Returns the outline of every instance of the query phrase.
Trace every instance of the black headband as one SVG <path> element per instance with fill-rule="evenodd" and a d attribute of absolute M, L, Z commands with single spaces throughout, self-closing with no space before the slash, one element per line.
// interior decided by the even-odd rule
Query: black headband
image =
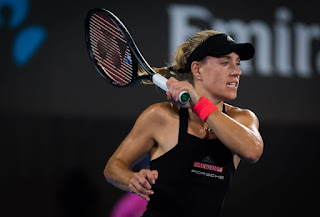
<path fill-rule="evenodd" d="M 187 60 L 184 70 L 183 70 L 185 73 L 190 71 L 191 67 L 191 63 L 194 61 L 199 61 L 203 59 L 207 56 L 220 57 L 231 53 L 234 52 L 238 54 L 240 58 L 240 60 L 248 60 L 252 58 L 254 56 L 255 50 L 252 44 L 250 43 L 235 43 L 235 42 L 231 37 L 226 34 L 220 33 L 222 34 L 217 34 L 210 37 L 196 48 L 195 49 L 190 55 Z"/>

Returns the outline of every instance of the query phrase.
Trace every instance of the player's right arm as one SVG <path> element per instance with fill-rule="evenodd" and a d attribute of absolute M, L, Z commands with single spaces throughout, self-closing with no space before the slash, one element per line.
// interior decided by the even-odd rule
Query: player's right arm
<path fill-rule="evenodd" d="M 155 135 L 157 127 L 158 119 L 161 115 L 159 112 L 159 105 L 155 104 L 146 109 L 138 118 L 133 128 L 114 153 L 109 160 L 105 168 L 104 173 L 106 180 L 120 189 L 133 192 L 139 195 L 144 199 L 149 200 L 149 195 L 153 194 L 151 187 L 155 182 L 158 176 L 158 171 L 151 171 L 147 169 L 143 169 L 136 173 L 131 170 L 132 165 L 137 161 L 149 153 L 155 144 Z"/>

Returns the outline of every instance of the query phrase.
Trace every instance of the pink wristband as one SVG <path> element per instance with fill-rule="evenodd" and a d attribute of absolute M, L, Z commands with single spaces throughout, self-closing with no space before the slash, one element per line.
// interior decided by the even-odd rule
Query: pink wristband
<path fill-rule="evenodd" d="M 205 122 L 207 118 L 211 113 L 217 109 L 217 107 L 213 104 L 212 104 L 210 100 L 204 97 L 201 97 L 201 98 L 195 105 L 192 109 L 192 110 L 195 114 L 199 116 L 202 121 Z"/>

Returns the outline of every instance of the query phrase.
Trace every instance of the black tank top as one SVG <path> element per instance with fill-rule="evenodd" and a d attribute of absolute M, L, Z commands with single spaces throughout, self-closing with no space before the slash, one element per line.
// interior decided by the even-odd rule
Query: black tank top
<path fill-rule="evenodd" d="M 180 217 L 192 216 L 196 217 L 203 216 L 218 217 L 226 195 L 230 187 L 235 170 L 231 151 L 218 139 L 202 139 L 187 133 L 189 115 L 187 109 L 180 109 L 180 120 L 178 144 L 168 152 L 156 159 L 150 162 L 150 169 L 159 171 L 158 179 L 152 187 L 154 194 L 150 196 L 150 199 L 143 217 L 174 217 Z"/>

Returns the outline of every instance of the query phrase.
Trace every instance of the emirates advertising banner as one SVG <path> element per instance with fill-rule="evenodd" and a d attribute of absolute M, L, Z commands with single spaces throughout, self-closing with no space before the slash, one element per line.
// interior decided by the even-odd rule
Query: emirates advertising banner
<path fill-rule="evenodd" d="M 214 29 L 227 33 L 237 42 L 252 42 L 257 50 L 253 60 L 241 62 L 242 75 L 237 99 L 228 103 L 253 110 L 262 121 L 277 122 L 320 123 L 320 117 L 318 113 L 320 90 L 319 86 L 320 64 L 320 17 L 317 11 L 317 2 L 275 1 L 259 2 L 248 0 L 237 2 L 199 1 L 123 1 L 94 1 L 79 3 L 67 1 L 0 0 L 0 19 L 1 39 L 0 44 L 1 66 L 1 111 L 6 112 L 87 116 L 104 117 L 135 118 L 150 104 L 166 100 L 165 92 L 154 86 L 138 84 L 128 88 L 120 89 L 111 86 L 100 77 L 90 61 L 86 48 L 84 36 L 84 22 L 87 12 L 93 8 L 106 8 L 116 14 L 128 28 L 142 54 L 151 66 L 160 67 L 170 63 L 176 47 L 198 31 L 205 29 Z"/>

